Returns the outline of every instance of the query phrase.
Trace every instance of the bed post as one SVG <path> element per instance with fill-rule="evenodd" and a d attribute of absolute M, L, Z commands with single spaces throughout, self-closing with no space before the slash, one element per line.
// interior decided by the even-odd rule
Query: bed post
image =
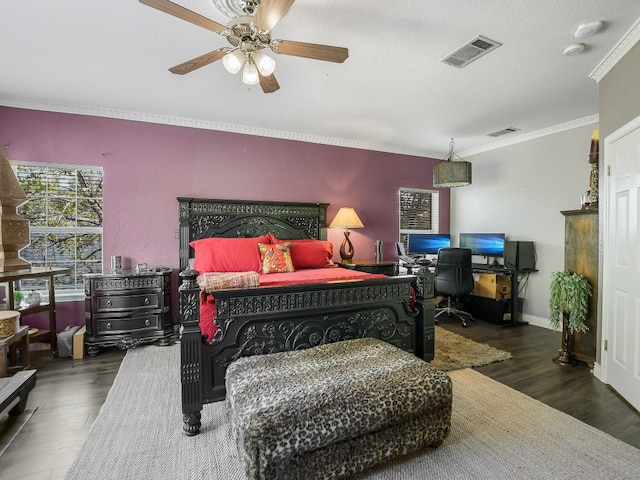
<path fill-rule="evenodd" d="M 201 426 L 201 412 L 203 404 L 202 389 L 202 379 L 201 356 L 202 342 L 199 324 L 199 288 L 195 280 L 200 273 L 190 268 L 179 273 L 182 280 L 179 289 L 179 303 L 181 324 L 180 328 L 181 340 L 181 386 L 183 422 L 183 430 L 186 435 L 191 436 L 198 434 Z"/>
<path fill-rule="evenodd" d="M 435 352 L 435 305 L 433 301 L 434 293 L 434 274 L 429 271 L 427 267 L 422 267 L 415 273 L 416 277 L 415 294 L 416 292 L 416 303 L 418 314 L 416 321 L 416 333 L 417 355 L 421 358 L 428 362 L 433 360 Z"/>

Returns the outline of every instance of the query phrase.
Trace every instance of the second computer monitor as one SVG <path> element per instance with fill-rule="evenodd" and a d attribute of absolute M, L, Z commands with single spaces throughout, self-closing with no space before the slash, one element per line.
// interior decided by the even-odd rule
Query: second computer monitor
<path fill-rule="evenodd" d="M 408 239 L 408 251 L 409 255 L 433 255 L 437 254 L 440 248 L 449 248 L 451 245 L 451 241 L 450 234 L 409 234 Z"/>
<path fill-rule="evenodd" d="M 460 233 L 459 242 L 461 248 L 467 248 L 471 249 L 473 254 L 488 257 L 503 257 L 504 253 L 505 233 Z"/>

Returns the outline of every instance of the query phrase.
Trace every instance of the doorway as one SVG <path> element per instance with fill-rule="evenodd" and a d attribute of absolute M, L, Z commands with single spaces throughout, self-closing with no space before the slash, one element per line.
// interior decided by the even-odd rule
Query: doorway
<path fill-rule="evenodd" d="M 636 409 L 640 410 L 640 251 L 638 239 L 640 216 L 640 116 L 605 139 L 605 162 L 604 166 L 606 203 L 603 259 L 602 362 L 603 381 L 610 385 Z"/>

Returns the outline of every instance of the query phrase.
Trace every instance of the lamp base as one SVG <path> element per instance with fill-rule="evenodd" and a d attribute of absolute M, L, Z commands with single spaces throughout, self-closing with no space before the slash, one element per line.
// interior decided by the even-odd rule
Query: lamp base
<path fill-rule="evenodd" d="M 340 249 L 340 255 L 343 262 L 350 261 L 353 259 L 354 251 L 353 246 L 350 240 L 349 235 L 350 233 L 347 229 L 344 233 L 345 238 L 342 243 Z"/>

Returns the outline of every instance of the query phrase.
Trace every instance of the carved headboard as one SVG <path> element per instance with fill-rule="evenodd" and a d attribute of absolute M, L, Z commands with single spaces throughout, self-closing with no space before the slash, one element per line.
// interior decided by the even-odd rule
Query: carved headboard
<path fill-rule="evenodd" d="M 214 237 L 234 238 L 239 237 L 253 237 L 271 233 L 279 239 L 300 239 L 311 238 L 327 240 L 327 221 L 326 214 L 328 203 L 307 203 L 230 200 L 188 198 L 178 197 L 179 207 L 179 249 L 180 271 L 186 269 L 193 252 L 189 244 L 193 240 Z"/>

